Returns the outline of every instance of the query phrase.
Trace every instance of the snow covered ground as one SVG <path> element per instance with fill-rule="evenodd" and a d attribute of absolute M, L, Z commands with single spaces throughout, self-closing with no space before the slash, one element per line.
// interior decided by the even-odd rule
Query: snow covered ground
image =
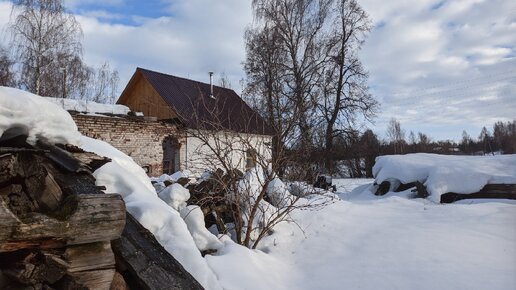
<path fill-rule="evenodd" d="M 129 211 L 156 236 L 157 240 L 170 252 L 208 289 L 398 289 L 402 290 L 423 289 L 516 289 L 516 205 L 514 201 L 501 200 L 465 201 L 460 203 L 441 205 L 426 199 L 409 199 L 409 192 L 389 193 L 379 198 L 370 193 L 373 179 L 349 179 L 335 180 L 339 198 L 330 205 L 318 211 L 293 211 L 292 216 L 297 223 L 281 223 L 274 229 L 274 233 L 263 240 L 258 250 L 250 250 L 236 244 L 225 236 L 218 241 L 208 240 L 216 237 L 202 230 L 199 219 L 183 214 L 184 202 L 188 195 L 180 188 L 172 189 L 167 196 L 172 207 L 159 198 L 142 168 L 135 164 L 132 159 L 104 142 L 80 136 L 70 116 L 59 107 L 37 96 L 17 90 L 0 87 L 0 134 L 27 134 L 31 143 L 43 137 L 51 142 L 67 142 L 79 145 L 84 149 L 112 158 L 112 162 L 95 171 L 98 185 L 107 186 L 107 192 L 121 193 Z M 201 257 L 198 249 L 202 241 L 217 244 L 218 253 Z M 508 170 L 510 179 L 516 176 Z"/>
<path fill-rule="evenodd" d="M 420 289 L 516 289 L 516 209 L 516 205 L 504 200 L 472 204 L 455 204 L 441 205 L 422 199 L 408 199 L 402 196 L 407 193 L 388 193 L 386 197 L 378 198 L 363 190 L 366 185 L 353 192 L 349 189 L 360 184 L 370 184 L 372 180 L 335 179 L 341 200 L 317 212 L 302 211 L 294 213 L 299 225 L 283 224 L 278 226 L 276 232 L 265 241 L 260 249 L 267 254 L 239 249 L 235 245 L 225 248 L 223 255 L 206 258 L 225 289 Z M 234 273 L 238 273 L 243 279 L 236 278 Z"/>

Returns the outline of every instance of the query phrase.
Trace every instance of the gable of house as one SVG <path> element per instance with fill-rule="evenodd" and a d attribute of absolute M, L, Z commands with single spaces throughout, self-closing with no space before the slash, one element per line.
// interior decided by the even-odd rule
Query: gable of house
<path fill-rule="evenodd" d="M 138 68 L 116 103 L 128 106 L 133 111 L 141 111 L 147 116 L 154 116 L 160 120 L 171 119 L 176 119 L 188 128 L 196 129 L 227 130 L 236 132 L 263 135 L 273 135 L 273 132 L 260 115 L 248 106 L 233 90 L 213 85 L 213 96 L 209 84 L 139 68 Z"/>

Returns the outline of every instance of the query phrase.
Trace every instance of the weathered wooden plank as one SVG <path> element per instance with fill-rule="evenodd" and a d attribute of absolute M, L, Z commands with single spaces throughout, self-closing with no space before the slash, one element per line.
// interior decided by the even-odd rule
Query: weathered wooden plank
<path fill-rule="evenodd" d="M 112 242 L 113 250 L 118 261 L 123 264 L 123 274 L 131 286 L 137 289 L 203 289 L 201 285 L 187 272 L 179 262 L 162 247 L 152 234 L 146 229 L 127 212 L 126 225 L 122 234 L 121 238 Z"/>
<path fill-rule="evenodd" d="M 67 245 L 91 243 L 101 241 L 108 241 L 118 238 L 122 232 L 125 222 L 125 205 L 121 197 L 116 194 L 92 194 L 88 195 L 73 195 L 68 197 L 60 207 L 58 212 L 54 212 L 52 217 L 37 212 L 29 213 L 22 217 L 17 216 L 11 212 L 3 199 L 0 203 L 0 252 L 12 251 L 18 249 L 38 247 L 45 248 L 61 247 Z"/>

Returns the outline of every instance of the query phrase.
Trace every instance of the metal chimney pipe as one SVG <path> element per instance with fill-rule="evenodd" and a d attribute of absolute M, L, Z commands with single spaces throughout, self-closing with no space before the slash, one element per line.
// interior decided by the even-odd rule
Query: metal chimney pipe
<path fill-rule="evenodd" d="M 213 88 L 213 84 L 212 80 L 213 72 L 209 72 L 210 80 L 210 97 L 213 98 L 214 98 Z"/>

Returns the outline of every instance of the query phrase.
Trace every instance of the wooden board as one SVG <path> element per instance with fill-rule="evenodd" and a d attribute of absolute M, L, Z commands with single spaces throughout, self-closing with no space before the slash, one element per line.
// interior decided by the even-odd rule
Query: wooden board
<path fill-rule="evenodd" d="M 21 219 L 10 211 L 4 200 L 0 201 L 0 252 L 13 251 L 18 249 L 39 247 L 44 248 L 52 248 L 70 245 L 90 243 L 100 241 L 109 241 L 119 237 L 124 227 L 125 221 L 125 205 L 120 195 L 114 194 L 87 194 L 83 195 L 76 195 L 68 197 L 54 217 L 35 212 L 26 215 Z"/>
<path fill-rule="evenodd" d="M 171 289 L 169 290 L 204 289 L 183 267 L 179 262 L 162 247 L 152 234 L 146 229 L 127 212 L 127 221 L 124 230 L 120 239 L 112 242 L 112 247 L 118 263 L 122 264 L 123 274 L 131 288 L 138 289 Z"/>

